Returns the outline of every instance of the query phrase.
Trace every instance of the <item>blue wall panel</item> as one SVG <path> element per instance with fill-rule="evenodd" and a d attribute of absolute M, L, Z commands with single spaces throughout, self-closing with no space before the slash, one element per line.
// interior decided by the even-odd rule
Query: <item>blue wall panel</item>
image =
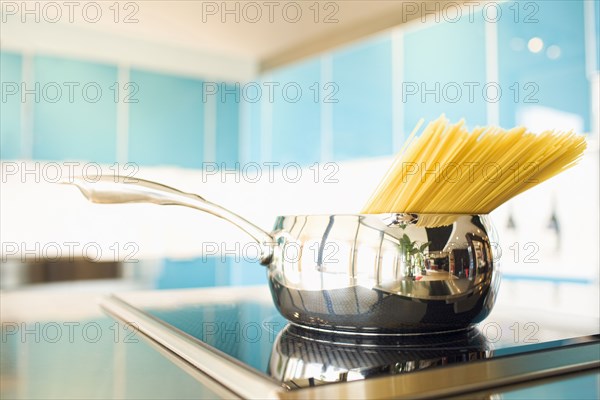
<path fill-rule="evenodd" d="M 229 168 L 233 166 L 233 164 L 239 161 L 239 133 L 240 129 L 239 112 L 240 104 L 241 100 L 240 95 L 240 87 L 233 85 L 221 85 L 226 87 L 227 92 L 223 95 L 216 96 L 216 161 L 220 163 L 225 162 Z"/>
<path fill-rule="evenodd" d="M 263 161 L 271 161 L 283 163 L 294 162 L 305 165 L 319 161 L 321 145 L 320 127 L 320 98 L 315 98 L 316 88 L 320 83 L 320 62 L 318 58 L 310 61 L 286 67 L 277 71 L 263 79 L 263 90 L 262 107 L 269 106 L 269 99 L 268 88 L 264 83 L 275 85 L 272 108 L 272 155 L 262 155 Z"/>
<path fill-rule="evenodd" d="M 401 100 L 404 104 L 404 131 L 407 136 L 413 129 L 420 118 L 430 121 L 437 118 L 443 113 L 453 122 L 465 117 L 469 127 L 487 124 L 486 99 L 483 94 L 483 88 L 486 83 L 485 26 L 483 19 L 479 14 L 471 17 L 466 14 L 456 22 L 444 22 L 435 23 L 404 35 L 404 54 L 403 61 L 404 69 Z M 490 97 L 495 95 L 490 88 Z"/>
<path fill-rule="evenodd" d="M 200 168 L 203 162 L 204 142 L 203 130 L 204 126 L 203 86 L 203 81 L 139 70 L 132 70 L 130 74 L 130 81 L 136 84 L 139 89 L 138 103 L 129 104 L 130 113 L 129 120 L 129 161 L 145 165 L 172 165 L 191 168 Z"/>
<path fill-rule="evenodd" d="M 532 16 L 526 21 L 522 11 L 517 23 L 509 3 L 503 5 L 503 12 L 512 18 L 501 18 L 498 28 L 499 62 L 499 74 L 502 87 L 517 87 L 521 90 L 517 96 L 515 90 L 507 90 L 501 101 L 501 124 L 505 126 L 517 125 L 517 114 L 531 107 L 539 106 L 575 114 L 581 117 L 586 131 L 590 128 L 589 103 L 590 96 L 589 83 L 586 77 L 585 60 L 584 13 L 582 1 L 538 1 L 535 8 L 528 9 L 526 14 Z M 528 49 L 528 42 L 533 38 L 540 38 L 544 45 L 540 52 L 534 53 Z"/>
<path fill-rule="evenodd" d="M 2 87 L 1 92 L 2 99 L 0 105 L 0 159 L 15 159 L 21 157 L 21 95 L 20 90 L 22 78 L 21 79 L 22 58 L 20 55 L 6 52 L 0 52 L 0 79 Z M 17 93 L 11 95 L 15 90 Z"/>
<path fill-rule="evenodd" d="M 595 10 L 594 11 L 595 15 L 594 17 L 595 35 L 594 39 L 596 43 L 596 71 L 600 71 L 600 1 L 593 1 L 594 6 Z"/>
<path fill-rule="evenodd" d="M 333 144 L 334 159 L 339 160 L 386 155 L 392 153 L 392 65 L 391 40 L 389 36 L 384 36 L 333 53 L 332 60 L 332 81 L 340 89 L 335 96 L 340 102 L 332 104 Z"/>
<path fill-rule="evenodd" d="M 33 102 L 33 159 L 61 160 L 72 159 L 111 163 L 116 160 L 116 147 L 117 105 L 112 88 L 117 81 L 117 68 L 113 66 L 46 56 L 35 56 L 33 63 L 34 82 L 39 84 L 38 96 L 37 100 L 33 94 L 27 95 L 27 102 Z M 70 85 L 73 89 L 71 94 Z"/>
<path fill-rule="evenodd" d="M 261 105 L 260 101 L 252 102 L 243 101 L 242 106 L 244 108 L 244 112 L 249 114 L 247 118 L 248 123 L 247 128 L 247 141 L 246 143 L 247 149 L 241 149 L 247 155 L 244 161 L 249 162 L 261 162 L 262 123 L 261 118 Z"/>
<path fill-rule="evenodd" d="M 241 257 L 224 257 L 219 256 L 215 257 L 198 258 L 187 260 L 178 260 L 164 259 L 162 269 L 157 279 L 156 284 L 157 289 L 191 288 L 196 287 L 225 286 L 233 286 L 256 285 L 267 284 L 266 268 L 257 262 L 253 262 L 249 260 L 245 260 Z"/>
<path fill-rule="evenodd" d="M 205 259 L 178 260 L 166 259 L 164 261 L 162 271 L 157 279 L 156 286 L 157 289 L 190 288 L 222 285 L 227 282 L 219 282 L 219 276 L 217 268 L 221 267 L 219 258 L 209 257 Z"/>

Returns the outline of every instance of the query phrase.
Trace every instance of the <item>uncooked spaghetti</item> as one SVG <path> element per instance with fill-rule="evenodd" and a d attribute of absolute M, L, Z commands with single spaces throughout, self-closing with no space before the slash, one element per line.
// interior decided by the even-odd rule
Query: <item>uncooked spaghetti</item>
<path fill-rule="evenodd" d="M 420 136 L 415 137 L 421 126 L 422 120 L 409 137 L 404 147 L 362 211 L 365 215 L 392 212 L 466 214 L 487 214 L 508 200 L 571 167 L 580 159 L 586 147 L 585 138 L 572 132 L 547 131 L 537 134 L 528 132 L 522 127 L 505 130 L 494 127 L 479 127 L 470 132 L 464 127 L 464 121 L 452 124 L 443 116 L 428 124 Z"/>

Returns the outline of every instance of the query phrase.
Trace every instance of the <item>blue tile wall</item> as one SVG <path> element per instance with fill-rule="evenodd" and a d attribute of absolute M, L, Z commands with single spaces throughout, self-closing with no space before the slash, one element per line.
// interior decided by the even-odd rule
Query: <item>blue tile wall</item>
<path fill-rule="evenodd" d="M 217 282 L 217 263 L 218 259 L 214 258 L 208 258 L 205 260 L 201 259 L 183 260 L 177 260 L 165 259 L 161 273 L 156 282 L 156 289 L 162 289 L 182 288 L 205 287 L 214 286 L 222 282 Z"/>
<path fill-rule="evenodd" d="M 33 95 L 27 95 L 27 101 L 33 101 L 33 159 L 58 160 L 74 159 L 106 163 L 113 163 L 116 157 L 117 104 L 114 97 L 114 91 L 110 89 L 117 81 L 117 68 L 113 66 L 46 56 L 35 56 L 33 62 L 33 70 L 34 82 L 40 85 L 39 98 L 35 99 Z M 71 97 L 68 85 L 72 83 L 79 86 L 73 86 L 73 96 Z M 53 88 L 60 87 L 60 91 Z"/>
<path fill-rule="evenodd" d="M 276 70 L 256 80 L 262 91 L 260 102 L 248 102 L 232 84 L 227 87 L 238 91 L 216 101 L 216 137 L 215 160 L 234 164 L 243 153 L 249 161 L 295 161 L 305 165 L 321 159 L 322 111 L 331 110 L 334 159 L 339 160 L 386 155 L 392 152 L 392 116 L 395 111 L 402 113 L 404 135 L 411 130 L 419 118 L 433 119 L 443 112 L 454 120 L 465 116 L 470 125 L 487 124 L 486 103 L 479 88 L 486 81 L 485 24 L 478 11 L 473 21 L 466 16 L 456 23 L 436 23 L 403 33 L 401 104 L 392 109 L 392 77 L 392 50 L 390 33 L 334 51 L 327 58 L 327 65 L 318 57 Z M 559 1 L 502 3 L 502 16 L 498 23 L 499 82 L 503 92 L 499 105 L 501 125 L 511 126 L 517 123 L 516 116 L 525 107 L 536 105 L 580 115 L 587 131 L 590 127 L 589 102 L 590 90 L 585 71 L 584 4 L 581 0 Z M 34 81 L 41 84 L 77 81 L 74 102 L 69 101 L 65 86 L 60 101 L 52 102 L 44 96 L 33 104 L 33 157 L 41 159 L 80 159 L 112 163 L 116 157 L 116 104 L 113 98 L 117 72 L 115 66 L 37 55 L 34 59 Z M 129 79 L 138 87 L 129 106 L 129 160 L 145 165 L 172 165 L 200 168 L 204 157 L 204 103 L 202 97 L 203 81 L 133 69 Z M 15 158 L 28 153 L 30 149 L 21 149 L 20 96 L 12 96 L 1 104 L 2 159 Z M 2 80 L 21 82 L 21 55 L 1 52 Z M 83 99 L 79 89 L 87 82 L 97 83 L 103 91 L 100 101 L 94 103 Z M 600 64 L 600 4 L 593 1 L 596 56 L 596 69 Z M 297 83 L 303 92 L 298 102 L 283 98 L 282 91 L 285 83 Z M 338 91 L 332 96 L 337 103 L 323 104 L 332 87 L 324 89 L 323 72 L 331 67 L 331 82 Z M 536 55 L 526 49 L 526 42 L 534 36 L 542 37 L 545 49 Z M 266 80 L 277 82 L 274 104 L 268 104 Z M 242 123 L 248 123 L 246 141 L 247 149 L 240 149 L 240 132 Z M 548 58 L 548 46 L 559 46 L 561 53 L 557 59 Z M 473 101 L 469 98 L 465 82 L 478 84 Z M 422 97 L 423 88 L 433 89 L 439 83 L 439 102 L 432 93 Z M 418 84 L 417 94 L 411 95 L 406 92 L 410 84 Z M 458 101 L 452 101 L 457 85 L 462 91 Z M 272 127 L 271 135 L 265 135 L 266 123 Z M 240 121 L 240 106 L 248 116 Z M 518 18 L 514 14 L 515 3 L 521 11 Z M 524 20 L 534 10 L 533 21 Z M 264 122 L 264 107 L 270 110 Z M 124 87 L 118 101 L 124 101 Z M 445 91 L 442 85 L 453 84 Z M 317 86 L 320 96 L 314 98 Z M 271 143 L 263 144 L 266 136 Z"/>
<path fill-rule="evenodd" d="M 310 61 L 292 65 L 276 71 L 268 76 L 263 77 L 263 104 L 269 101 L 268 89 L 264 82 L 271 82 L 275 85 L 272 108 L 272 154 L 263 156 L 263 161 L 271 161 L 283 163 L 294 162 L 304 165 L 319 161 L 321 145 L 320 104 L 318 96 L 315 100 L 316 86 L 320 86 L 320 63 L 318 58 Z"/>
<path fill-rule="evenodd" d="M 246 154 L 244 162 L 256 162 L 260 163 L 262 161 L 261 154 L 261 144 L 262 138 L 261 131 L 262 127 L 261 114 L 261 100 L 254 102 L 243 101 L 240 106 L 244 108 L 244 112 L 247 113 L 247 117 L 248 125 L 246 126 L 247 130 L 246 146 L 247 146 Z M 257 84 L 260 81 L 256 81 Z"/>
<path fill-rule="evenodd" d="M 595 15 L 594 19 L 595 31 L 596 53 L 596 71 L 600 70 L 600 1 L 593 1 Z"/>
<path fill-rule="evenodd" d="M 339 88 L 339 92 L 334 96 L 340 101 L 332 104 L 333 146 L 333 155 L 335 160 L 340 160 L 385 155 L 393 153 L 392 124 L 392 67 L 391 38 L 387 35 L 334 52 L 332 56 L 332 82 Z"/>
<path fill-rule="evenodd" d="M 15 159 L 21 157 L 21 94 L 20 89 L 22 80 L 21 76 L 22 62 L 22 57 L 18 54 L 6 52 L 0 52 L 0 79 L 2 87 L 1 93 L 0 112 L 0 159 Z M 17 94 L 10 94 L 16 90 Z"/>
<path fill-rule="evenodd" d="M 406 32 L 404 36 L 404 68 L 401 101 L 404 105 L 404 129 L 405 135 L 411 132 L 420 118 L 430 121 L 445 113 L 449 119 L 456 121 L 464 117 L 470 126 L 487 124 L 486 101 L 481 91 L 486 82 L 485 25 L 482 15 L 474 15 L 472 19 L 466 14 L 456 22 L 439 22 L 412 32 Z M 469 85 L 473 85 L 473 97 L 469 92 Z M 430 89 L 433 93 L 429 94 Z"/>
<path fill-rule="evenodd" d="M 241 258 L 229 257 L 207 257 L 187 260 L 178 260 L 164 259 L 162 269 L 154 285 L 158 289 L 191 288 L 197 287 L 258 285 L 267 283 L 266 271 L 265 267 L 256 262 L 247 261 Z"/>
<path fill-rule="evenodd" d="M 220 163 L 224 163 L 229 167 L 239 161 L 239 134 L 240 130 L 239 111 L 241 99 L 240 89 L 240 85 L 223 84 L 224 90 L 220 95 L 216 97 L 216 161 Z"/>
<path fill-rule="evenodd" d="M 500 121 L 503 126 L 514 126 L 517 122 L 515 115 L 527 107 L 541 106 L 579 115 L 583 119 L 586 132 L 590 129 L 590 86 L 586 77 L 584 11 L 583 1 L 538 1 L 533 3 L 537 8 L 530 8 L 525 11 L 523 6 L 517 23 L 510 2 L 502 5 L 504 14 L 511 17 L 503 18 L 498 23 L 499 78 L 502 88 L 508 88 L 517 84 L 521 92 L 517 96 L 515 90 L 505 90 L 506 94 L 501 98 Z M 527 43 L 533 37 L 540 37 L 544 43 L 542 51 L 535 53 L 528 50 Z M 548 51 L 549 46 L 558 46 L 561 56 L 551 60 Z M 526 15 L 531 15 L 530 19 L 526 21 Z"/>
<path fill-rule="evenodd" d="M 136 98 L 138 102 L 129 104 L 129 161 L 138 163 L 142 165 L 169 165 L 193 168 L 201 168 L 204 155 L 204 118 L 203 83 L 199 80 L 133 69 L 130 74 L 130 79 L 139 89 Z"/>

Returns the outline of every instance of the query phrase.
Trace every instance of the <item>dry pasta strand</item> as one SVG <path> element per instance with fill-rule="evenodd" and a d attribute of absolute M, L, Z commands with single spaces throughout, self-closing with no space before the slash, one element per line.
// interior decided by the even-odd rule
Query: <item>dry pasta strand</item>
<path fill-rule="evenodd" d="M 586 147 L 585 137 L 571 132 L 546 131 L 539 134 L 532 133 L 521 127 L 505 130 L 495 127 L 479 127 L 470 132 L 465 127 L 464 120 L 452 125 L 443 115 L 427 125 L 420 137 L 415 137 L 421 127 L 422 121 L 415 128 L 361 213 L 372 214 L 396 212 L 450 214 L 487 214 L 508 200 L 575 165 L 581 158 Z"/>

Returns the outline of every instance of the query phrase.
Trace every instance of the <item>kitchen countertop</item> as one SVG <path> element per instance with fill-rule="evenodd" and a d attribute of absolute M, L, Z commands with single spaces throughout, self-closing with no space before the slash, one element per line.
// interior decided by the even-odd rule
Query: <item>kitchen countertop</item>
<path fill-rule="evenodd" d="M 3 292 L 1 296 L 2 334 L 2 350 L 0 358 L 2 398 L 122 398 L 126 399 L 199 398 L 229 397 L 229 393 L 185 362 L 146 340 L 138 333 L 106 316 L 98 309 L 98 293 L 73 292 L 69 293 L 39 292 Z M 516 309 L 500 297 L 492 315 L 486 320 L 500 325 L 506 340 L 519 340 L 527 344 L 527 332 L 523 330 L 526 323 L 538 324 L 533 338 L 540 341 L 598 333 L 598 319 L 561 315 L 524 308 Z M 533 386 L 512 387 L 493 392 L 482 392 L 483 399 L 492 394 L 502 394 L 502 398 L 548 398 L 550 392 L 557 398 L 565 398 L 575 390 L 579 398 L 597 398 L 600 375 L 596 372 L 545 381 Z M 167 299 L 175 305 L 178 299 L 200 296 L 225 297 L 233 291 L 255 298 L 269 299 L 268 288 L 263 287 L 198 289 L 139 293 L 138 298 L 145 298 L 160 303 L 161 299 Z"/>

